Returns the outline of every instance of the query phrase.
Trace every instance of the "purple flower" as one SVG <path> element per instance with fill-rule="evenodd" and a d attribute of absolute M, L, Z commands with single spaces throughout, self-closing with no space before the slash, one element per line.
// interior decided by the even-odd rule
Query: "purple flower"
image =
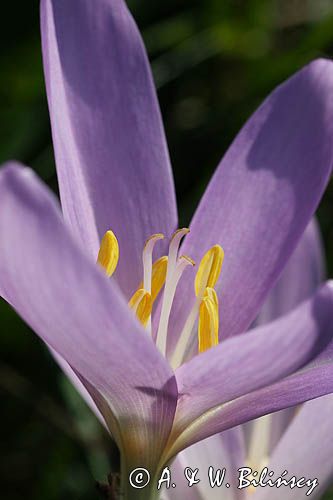
<path fill-rule="evenodd" d="M 216 499 L 233 500 L 259 499 L 264 500 L 292 500 L 306 497 L 306 492 L 311 490 L 311 498 L 315 500 L 321 497 L 333 480 L 333 465 L 332 461 L 333 443 L 330 437 L 333 430 L 333 395 L 327 395 L 313 401 L 265 416 L 211 437 L 192 446 L 181 452 L 171 466 L 172 479 L 177 485 L 176 490 L 163 491 L 163 498 L 170 500 L 183 499 L 188 491 L 188 484 L 184 475 L 184 468 L 198 469 L 197 478 L 201 481 L 191 489 L 191 500 L 212 500 Z M 271 291 L 257 319 L 256 324 L 264 324 L 285 313 L 312 294 L 324 277 L 324 268 L 320 240 L 315 220 L 312 220 L 278 281 Z M 260 474 L 267 468 L 275 473 L 272 478 L 273 483 L 286 469 L 289 473 L 283 476 L 286 480 L 291 480 L 289 484 L 276 487 L 248 485 L 247 481 L 255 480 L 259 482 Z M 225 471 L 224 481 L 221 486 L 212 488 L 209 477 L 209 465 L 214 468 L 212 478 L 218 477 L 218 470 Z M 252 474 L 246 471 L 247 475 L 243 480 L 239 468 L 251 467 Z M 293 476 L 297 479 L 305 478 L 302 488 L 294 485 Z M 230 488 L 224 486 L 228 480 Z M 271 478 L 267 474 L 266 481 Z M 259 474 L 253 475 L 254 470 Z"/>
<path fill-rule="evenodd" d="M 287 415 L 283 415 L 285 424 L 281 429 L 281 437 L 268 455 L 261 455 L 262 448 L 270 444 L 270 439 L 274 434 L 274 417 L 279 414 L 265 416 L 254 422 L 253 435 L 249 434 L 249 429 L 239 426 L 195 444 L 180 453 L 170 467 L 171 478 L 178 488 L 165 490 L 167 482 L 162 484 L 161 494 L 164 500 L 182 500 L 189 491 L 189 486 L 183 471 L 189 466 L 192 470 L 199 469 L 195 477 L 201 481 L 191 488 L 191 500 L 279 500 L 298 500 L 307 498 L 306 494 L 310 491 L 310 498 L 316 500 L 322 497 L 326 489 L 332 485 L 333 474 L 332 457 L 333 447 L 331 438 L 333 427 L 332 421 L 333 401 L 331 394 L 304 404 L 287 421 Z M 209 467 L 213 468 L 211 477 L 215 479 L 225 470 L 224 482 L 219 486 L 212 487 L 209 472 Z M 279 487 L 275 482 L 281 475 L 288 483 Z M 261 484 L 248 484 L 247 481 L 259 481 L 262 476 Z M 272 479 L 273 485 L 266 484 L 268 479 Z M 295 485 L 302 478 L 306 479 L 299 482 L 299 486 Z M 269 478 L 269 472 L 275 473 Z M 249 456 L 250 451 L 254 456 Z M 226 487 L 227 481 L 230 487 Z M 254 462 L 249 460 L 255 458 Z"/>
<path fill-rule="evenodd" d="M 147 490 L 130 491 L 126 474 L 135 467 L 147 467 L 153 475 L 181 450 L 202 439 L 252 419 L 330 393 L 333 389 L 333 284 L 325 284 L 299 306 L 276 321 L 245 333 L 293 252 L 319 202 L 330 175 L 333 156 L 333 63 L 325 60 L 314 61 L 272 93 L 243 128 L 220 163 L 195 214 L 178 256 L 178 247 L 186 229 L 174 234 L 169 247 L 158 241 L 162 233 L 169 237 L 177 229 L 177 214 L 171 169 L 162 123 L 146 54 L 135 24 L 122 0 L 42 0 L 42 34 L 44 65 L 63 216 L 55 198 L 30 170 L 13 163 L 3 167 L 0 176 L 0 292 L 54 352 L 60 364 L 105 422 L 121 451 L 124 496 L 147 499 Z M 152 248 L 156 242 L 156 258 L 169 254 L 153 268 Z M 164 292 L 156 295 L 165 280 Z M 197 321 L 199 334 L 199 356 L 197 344 Z"/>

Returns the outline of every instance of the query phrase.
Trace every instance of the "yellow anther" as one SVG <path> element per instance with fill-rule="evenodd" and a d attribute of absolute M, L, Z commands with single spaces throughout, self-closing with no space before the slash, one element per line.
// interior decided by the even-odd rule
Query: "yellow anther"
<path fill-rule="evenodd" d="M 199 353 L 204 352 L 214 346 L 218 345 L 218 330 L 219 326 L 218 303 L 217 295 L 214 289 L 210 288 L 206 288 L 200 307 L 199 312 L 198 335 L 198 347 Z"/>
<path fill-rule="evenodd" d="M 168 256 L 162 256 L 153 263 L 152 270 L 151 296 L 153 305 L 157 297 L 165 282 L 168 262 Z M 137 289 L 143 288 L 143 283 L 142 281 Z"/>
<path fill-rule="evenodd" d="M 165 282 L 167 269 L 168 259 L 167 255 L 162 257 L 155 261 L 152 268 L 152 289 L 151 294 L 152 302 L 153 304 Z"/>
<path fill-rule="evenodd" d="M 119 258 L 119 245 L 116 237 L 114 233 L 109 229 L 104 235 L 101 243 L 98 255 L 97 262 L 105 271 L 106 275 L 110 277 L 114 272 L 117 266 Z"/>
<path fill-rule="evenodd" d="M 214 245 L 211 249 L 206 252 L 199 265 L 197 273 L 195 279 L 195 292 L 197 296 L 201 296 L 206 288 L 207 287 L 213 288 L 217 281 L 221 272 L 223 260 L 224 260 L 224 251 L 220 245 Z"/>
<path fill-rule="evenodd" d="M 139 288 L 132 297 L 129 302 L 129 306 L 135 313 L 140 322 L 141 322 L 145 327 L 151 314 L 152 308 L 152 299 L 150 294 L 144 288 Z"/>
<path fill-rule="evenodd" d="M 218 299 L 217 294 L 214 288 L 208 287 L 207 286 L 204 293 L 204 297 L 208 297 L 209 299 L 213 301 L 217 308 L 218 306 Z"/>

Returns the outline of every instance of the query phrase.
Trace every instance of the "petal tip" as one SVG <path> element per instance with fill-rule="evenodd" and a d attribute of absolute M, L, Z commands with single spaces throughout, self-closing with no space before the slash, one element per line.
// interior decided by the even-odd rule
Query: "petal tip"
<path fill-rule="evenodd" d="M 10 160 L 1 165 L 0 170 L 0 174 L 3 181 L 9 181 L 14 179 L 20 176 L 31 178 L 35 175 L 33 170 L 26 166 L 15 160 Z"/>
<path fill-rule="evenodd" d="M 307 73 L 316 75 L 324 72 L 327 73 L 333 72 L 333 60 L 329 58 L 326 58 L 322 57 L 313 60 L 306 65 L 303 69 L 303 71 Z"/>
<path fill-rule="evenodd" d="M 331 290 L 333 291 L 333 279 L 331 279 L 327 281 L 327 287 Z"/>

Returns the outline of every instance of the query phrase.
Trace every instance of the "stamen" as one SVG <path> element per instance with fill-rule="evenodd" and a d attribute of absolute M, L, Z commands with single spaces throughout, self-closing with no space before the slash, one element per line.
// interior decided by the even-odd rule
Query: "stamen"
<path fill-rule="evenodd" d="M 205 289 L 204 296 L 204 297 L 208 297 L 211 301 L 213 301 L 217 308 L 218 306 L 218 299 L 217 294 L 214 288 L 208 287 Z"/>
<path fill-rule="evenodd" d="M 151 295 L 151 309 L 165 282 L 167 269 L 168 260 L 168 256 L 162 256 L 161 258 L 157 259 L 154 263 L 152 267 L 151 288 L 150 297 Z M 151 335 L 151 313 L 145 324 L 147 330 Z M 135 297 L 135 296 L 140 290 L 145 289 L 142 281 L 138 288 L 137 293 L 136 291 L 131 300 Z"/>
<path fill-rule="evenodd" d="M 152 306 L 151 294 L 144 289 L 141 288 L 136 291 L 132 297 L 129 302 L 129 306 L 135 313 L 140 322 L 145 326 L 146 326 L 151 314 Z"/>
<path fill-rule="evenodd" d="M 207 287 L 213 288 L 217 281 L 221 272 L 223 260 L 224 260 L 224 251 L 220 245 L 214 245 L 211 249 L 207 251 L 201 261 L 196 275 L 195 282 L 195 291 L 197 296 L 202 295 Z"/>
<path fill-rule="evenodd" d="M 98 255 L 97 262 L 104 270 L 108 277 L 112 276 L 117 266 L 119 258 L 119 245 L 116 237 L 114 233 L 109 229 L 104 235 L 102 239 Z"/>
<path fill-rule="evenodd" d="M 164 236 L 161 232 L 153 235 L 147 239 L 143 251 L 143 267 L 144 271 L 143 288 L 151 294 L 152 280 L 152 255 L 154 247 L 157 241 L 164 238 Z"/>
<path fill-rule="evenodd" d="M 213 287 L 216 283 L 220 275 L 224 258 L 224 251 L 220 245 L 215 245 L 206 252 L 199 265 L 194 284 L 195 289 L 196 299 L 186 321 L 171 359 L 171 366 L 175 369 L 182 364 L 186 355 L 193 329 L 198 317 L 201 303 L 205 293 L 215 294 L 217 301 L 217 297 Z M 205 292 L 208 288 L 209 292 Z"/>
<path fill-rule="evenodd" d="M 217 296 L 214 289 L 211 288 L 206 290 L 200 306 L 199 314 L 198 333 L 198 343 L 199 353 L 204 352 L 214 346 L 218 345 L 218 329 L 219 325 Z"/>
<path fill-rule="evenodd" d="M 187 229 L 182 229 L 175 232 L 171 240 L 169 251 L 169 256 L 166 279 L 161 312 L 156 340 L 156 344 L 162 354 L 165 355 L 166 353 L 167 333 L 170 313 L 176 289 L 180 278 L 183 272 L 188 265 L 194 266 L 195 264 L 193 260 L 186 256 L 182 256 L 177 260 L 177 255 L 180 242 L 182 237 L 190 231 Z"/>

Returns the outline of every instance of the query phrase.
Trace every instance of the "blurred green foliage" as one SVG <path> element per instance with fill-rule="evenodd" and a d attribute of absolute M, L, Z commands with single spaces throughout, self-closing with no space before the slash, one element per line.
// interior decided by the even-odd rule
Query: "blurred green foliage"
<path fill-rule="evenodd" d="M 142 32 L 149 54 L 157 87 L 174 169 L 181 223 L 187 223 L 218 161 L 245 120 L 271 90 L 305 63 L 318 56 L 333 57 L 333 3 L 329 0 L 175 0 L 160 2 L 130 0 L 129 4 Z M 51 358 L 37 338 L 6 304 L 0 301 L 1 335 L 0 387 L 1 397 L 1 498 L 13 500 L 23 497 L 28 500 L 90 499 L 95 498 L 94 479 L 103 479 L 110 469 L 117 467 L 117 453 L 104 431 L 62 375 Z M 42 69 L 39 30 L 39 0 L 24 2 L 3 2 L 0 53 L 0 163 L 13 157 L 29 164 L 56 191 L 57 187 Z M 331 184 L 319 209 L 319 217 L 327 252 L 329 273 L 333 272 L 333 226 L 332 221 L 333 189 Z"/>

